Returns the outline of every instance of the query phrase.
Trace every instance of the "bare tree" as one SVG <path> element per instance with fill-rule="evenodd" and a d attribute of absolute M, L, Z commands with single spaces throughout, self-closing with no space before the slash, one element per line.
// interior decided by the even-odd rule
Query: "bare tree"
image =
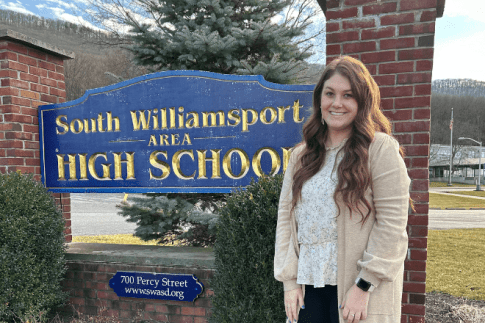
<path fill-rule="evenodd" d="M 96 88 L 102 87 L 116 83 L 122 80 L 130 79 L 147 73 L 143 67 L 135 66 L 131 61 L 131 55 L 128 51 L 118 48 L 113 49 L 105 51 L 97 55 L 81 52 L 76 53 L 76 58 L 65 63 L 65 73 L 67 100 L 73 100 L 82 96 L 86 90 Z M 112 74 L 119 78 L 107 77 L 106 73 Z"/>

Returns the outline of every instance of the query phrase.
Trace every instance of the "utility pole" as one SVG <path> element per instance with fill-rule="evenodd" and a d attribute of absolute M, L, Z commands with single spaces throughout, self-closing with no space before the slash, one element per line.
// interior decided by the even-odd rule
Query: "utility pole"
<path fill-rule="evenodd" d="M 451 117 L 450 128 L 451 132 L 450 143 L 450 163 L 449 178 L 447 186 L 452 186 L 451 177 L 452 170 L 453 156 L 453 150 L 452 146 L 453 138 L 453 109 L 452 107 L 451 113 Z"/>

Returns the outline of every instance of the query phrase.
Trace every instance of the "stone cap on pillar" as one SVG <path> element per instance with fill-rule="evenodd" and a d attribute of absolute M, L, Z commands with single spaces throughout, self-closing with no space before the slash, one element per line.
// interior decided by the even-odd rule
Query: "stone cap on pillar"
<path fill-rule="evenodd" d="M 447 0 L 438 0 L 437 3 L 437 18 L 443 17 L 444 10 L 445 6 L 445 1 Z"/>
<path fill-rule="evenodd" d="M 75 52 L 71 51 L 64 50 L 52 45 L 46 43 L 37 39 L 32 38 L 18 32 L 12 30 L 6 29 L 2 29 L 0 32 L 0 41 L 7 40 L 14 41 L 28 46 L 48 53 L 59 57 L 64 60 L 71 59 L 75 59 Z"/>

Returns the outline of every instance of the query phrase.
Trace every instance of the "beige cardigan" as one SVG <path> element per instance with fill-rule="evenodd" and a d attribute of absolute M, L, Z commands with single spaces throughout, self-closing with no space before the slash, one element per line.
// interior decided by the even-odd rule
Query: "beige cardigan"
<path fill-rule="evenodd" d="M 369 165 L 372 179 L 372 183 L 365 196 L 372 206 L 371 214 L 361 230 L 361 216 L 359 212 L 354 211 L 351 219 L 349 209 L 338 201 L 341 211 L 337 219 L 338 241 L 338 276 L 337 280 L 338 304 L 342 303 L 344 295 L 355 283 L 357 277 L 362 278 L 372 283 L 376 288 L 370 295 L 366 323 L 400 323 L 404 265 L 408 244 L 408 236 L 406 230 L 408 215 L 410 181 L 405 164 L 398 151 L 399 145 L 396 139 L 377 131 L 369 148 Z M 292 153 L 285 175 L 279 205 L 275 247 L 274 270 L 275 279 L 283 283 L 285 292 L 301 287 L 297 282 L 297 271 L 299 250 L 296 219 L 292 211 L 290 215 L 292 195 L 291 188 L 296 165 L 304 145 L 300 145 Z M 339 310 L 339 323 L 345 323 L 342 310 Z M 305 284 L 301 288 L 305 296 Z"/>

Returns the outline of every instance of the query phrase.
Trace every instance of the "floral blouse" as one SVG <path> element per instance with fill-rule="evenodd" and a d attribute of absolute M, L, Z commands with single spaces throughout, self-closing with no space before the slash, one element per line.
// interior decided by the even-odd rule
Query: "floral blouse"
<path fill-rule="evenodd" d="M 337 169 L 344 152 L 338 153 L 346 140 L 336 147 L 328 148 L 324 166 L 310 179 L 303 184 L 301 195 L 301 201 L 295 206 L 295 214 L 298 225 L 298 241 L 300 245 L 300 251 L 298 263 L 297 283 L 319 287 L 325 287 L 325 285 L 337 285 L 337 225 L 336 216 L 338 211 L 333 196 L 338 182 Z"/>

